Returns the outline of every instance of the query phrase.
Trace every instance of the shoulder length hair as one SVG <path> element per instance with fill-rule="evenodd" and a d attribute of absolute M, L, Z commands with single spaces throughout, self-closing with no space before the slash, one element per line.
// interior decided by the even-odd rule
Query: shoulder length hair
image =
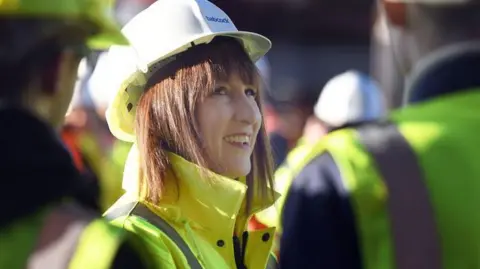
<path fill-rule="evenodd" d="M 140 188 L 149 202 L 158 203 L 164 189 L 164 181 L 171 164 L 166 152 L 172 152 L 201 167 L 208 168 L 208 157 L 200 139 L 200 135 L 195 115 L 197 104 L 213 92 L 216 79 L 227 79 L 229 75 L 235 72 L 247 83 L 254 85 L 258 88 L 262 85 L 259 73 L 256 67 L 237 40 L 226 37 L 217 37 L 210 43 L 195 46 L 176 56 L 175 60 L 158 69 L 149 80 L 146 86 L 146 90 L 140 98 L 138 103 L 136 115 L 136 127 L 137 139 L 140 155 Z M 267 199 L 274 193 L 268 189 L 273 186 L 273 168 L 269 141 L 268 141 L 263 121 L 251 156 L 252 170 L 247 176 L 247 211 L 250 210 L 253 195 L 260 195 L 262 199 Z M 257 94 L 256 100 L 261 112 L 263 107 Z"/>

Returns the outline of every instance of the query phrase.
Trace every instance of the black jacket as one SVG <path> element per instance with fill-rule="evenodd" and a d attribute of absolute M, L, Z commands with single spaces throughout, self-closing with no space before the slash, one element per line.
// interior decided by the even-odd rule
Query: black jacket
<path fill-rule="evenodd" d="M 81 205 L 88 196 L 83 193 L 84 183 L 74 165 L 71 156 L 62 143 L 59 137 L 50 127 L 27 112 L 17 109 L 3 107 L 0 111 L 0 191 L 0 202 L 2 209 L 0 216 L 0 229 L 18 220 L 33 214 L 49 205 L 57 203 L 66 198 L 71 198 Z M 112 268 L 119 269 L 126 268 L 145 268 L 137 252 L 126 244 L 120 247 Z"/>

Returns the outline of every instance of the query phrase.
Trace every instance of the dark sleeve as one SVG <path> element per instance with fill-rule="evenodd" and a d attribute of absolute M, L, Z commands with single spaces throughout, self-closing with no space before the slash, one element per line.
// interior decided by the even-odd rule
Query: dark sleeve
<path fill-rule="evenodd" d="M 288 153 L 288 141 L 283 137 L 279 134 L 275 132 L 273 132 L 269 134 L 269 136 L 270 142 L 273 153 L 275 167 L 279 167 L 284 161 Z"/>
<path fill-rule="evenodd" d="M 283 225 L 283 233 L 281 238 L 280 255 L 279 261 L 281 269 L 296 268 L 319 268 L 354 269 L 361 268 L 361 262 L 357 242 L 353 212 L 348 198 L 348 194 L 344 189 L 340 173 L 330 154 L 326 153 L 315 159 L 305 167 L 293 182 L 285 202 L 282 219 Z"/>
<path fill-rule="evenodd" d="M 112 269 L 148 269 L 146 261 L 143 261 L 141 257 L 137 252 L 130 244 L 124 243 L 119 249 L 115 258 L 112 265 Z"/>

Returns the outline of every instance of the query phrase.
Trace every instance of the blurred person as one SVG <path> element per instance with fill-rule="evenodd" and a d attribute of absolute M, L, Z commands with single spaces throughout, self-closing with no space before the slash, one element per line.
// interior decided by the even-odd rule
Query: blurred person
<path fill-rule="evenodd" d="M 321 92 L 317 102 L 314 107 L 314 114 L 307 119 L 302 137 L 297 144 L 288 154 L 284 162 L 275 172 L 275 190 L 283 195 L 275 202 L 275 206 L 256 214 L 256 219 L 261 223 L 267 226 L 277 226 L 274 251 L 279 252 L 279 240 L 282 231 L 280 217 L 287 192 L 295 176 L 301 171 L 304 159 L 312 149 L 314 145 L 330 132 L 341 129 L 357 125 L 367 121 L 372 121 L 381 118 L 385 112 L 385 106 L 382 94 L 376 83 L 368 76 L 358 71 L 350 70 L 334 77 L 327 82 Z"/>
<path fill-rule="evenodd" d="M 282 163 L 288 151 L 288 140 L 281 135 L 277 131 L 279 118 L 279 114 L 274 109 L 271 102 L 266 102 L 266 98 L 262 98 L 262 105 L 264 108 L 264 114 L 265 128 L 270 141 L 271 150 L 274 163 L 274 169 Z M 262 92 L 263 97 L 267 97 L 269 92 L 272 91 L 271 86 L 271 77 L 270 64 L 266 55 L 258 60 L 255 64 L 264 82 L 264 89 Z M 248 229 L 251 231 L 266 229 L 268 226 L 258 221 L 254 215 L 250 219 L 248 223 Z"/>
<path fill-rule="evenodd" d="M 57 132 L 60 128 L 72 95 L 79 62 L 89 52 L 89 48 L 105 48 L 113 44 L 129 44 L 112 19 L 107 14 L 108 8 L 103 3 L 80 0 L 19 1 L 5 0 L 0 2 L 0 65 L 2 85 L 0 89 L 0 119 L 2 130 L 0 142 L 2 147 L 1 170 L 2 184 L 0 202 L 4 205 L 0 217 L 0 268 L 18 269 L 27 268 L 148 268 L 148 257 L 145 245 L 141 245 L 136 236 L 110 225 L 87 207 L 79 197 L 82 182 L 69 154 L 61 142 Z"/>
<path fill-rule="evenodd" d="M 108 53 L 110 72 L 103 74 L 113 79 L 104 88 L 113 87 L 117 92 L 107 111 L 107 120 L 111 131 L 117 138 L 133 143 L 124 170 L 124 187 L 127 193 L 104 214 L 116 224 L 140 235 L 156 251 L 160 268 L 263 268 L 276 266 L 276 259 L 270 252 L 274 227 L 252 232 L 247 231 L 246 226 L 251 215 L 273 204 L 275 195 L 271 188 L 273 175 L 268 142 L 263 124 L 259 96 L 261 92 L 261 78 L 253 63 L 268 52 L 271 46 L 270 40 L 258 34 L 238 31 L 227 14 L 207 0 L 159 0 L 136 16 L 122 28 L 132 47 L 112 47 Z"/>
<path fill-rule="evenodd" d="M 79 114 L 78 118 L 81 123 L 83 118 L 87 119 L 85 125 L 81 132 L 77 127 L 77 132 L 72 132 L 72 125 L 67 125 L 65 130 L 69 135 L 70 148 L 77 152 L 76 156 L 81 156 L 83 151 L 83 160 L 78 161 L 79 165 L 85 172 L 87 181 L 95 184 L 90 184 L 90 194 L 96 194 L 96 201 L 99 207 L 103 212 L 109 208 L 115 201 L 119 199 L 124 192 L 122 188 L 123 169 L 127 156 L 132 144 L 115 138 L 108 129 L 105 117 L 106 110 L 108 106 L 108 102 L 112 99 L 115 93 L 104 89 L 104 83 L 110 78 L 103 76 L 105 65 L 107 54 L 105 51 L 96 51 L 93 57 L 86 58 L 87 73 L 78 76 L 83 78 L 80 83 L 82 90 L 85 90 L 92 104 L 87 105 L 87 110 L 83 109 L 76 110 Z M 152 4 L 155 0 L 114 0 L 115 12 L 115 16 L 122 26 L 125 24 L 134 16 Z M 86 115 L 89 117 L 82 117 Z"/>
<path fill-rule="evenodd" d="M 81 193 L 84 195 L 83 201 L 99 212 L 103 212 L 101 203 L 100 184 L 99 174 L 100 172 L 98 168 L 102 162 L 101 155 L 99 151 L 99 147 L 95 137 L 92 137 L 86 128 L 86 124 L 88 113 L 85 108 L 77 107 L 68 116 L 65 123 L 62 127 L 61 134 L 61 139 L 69 151 L 73 159 L 74 164 L 80 173 L 82 180 L 84 180 L 84 188 Z"/>
<path fill-rule="evenodd" d="M 270 141 L 271 150 L 275 169 L 282 163 L 286 156 L 288 151 L 288 140 L 281 135 L 278 131 L 280 122 L 280 116 L 276 110 L 273 102 L 268 98 L 272 90 L 271 87 L 271 71 L 269 62 L 266 55 L 258 60 L 255 64 L 262 77 L 264 84 L 262 103 L 264 114 L 265 128 Z M 248 229 L 252 231 L 265 229 L 267 226 L 257 220 L 255 216 L 252 216 L 248 223 Z"/>
<path fill-rule="evenodd" d="M 81 175 L 82 180 L 84 180 L 84 187 L 80 193 L 82 194 L 82 201 L 99 212 L 102 212 L 100 204 L 100 190 L 98 176 L 99 171 L 96 166 L 102 161 L 99 158 L 101 154 L 90 154 L 95 156 L 92 161 L 92 156 L 86 156 L 85 148 L 90 149 L 90 152 L 99 152 L 94 148 L 99 147 L 94 144 L 90 143 L 91 139 L 87 134 L 87 123 L 89 116 L 83 99 L 81 90 L 88 73 L 88 66 L 85 57 L 80 62 L 77 74 L 77 78 L 74 89 L 72 100 L 70 103 L 65 120 L 61 129 L 61 137 L 63 142 L 69 151 L 72 157 L 74 163 Z"/>
<path fill-rule="evenodd" d="M 480 123 L 480 77 L 478 73 L 480 66 L 480 7 L 479 1 L 437 0 L 383 0 L 379 2 L 386 12 L 393 52 L 399 65 L 407 77 L 407 84 L 404 107 L 392 112 L 388 120 L 340 130 L 327 135 L 318 143 L 304 161 L 304 167 L 293 182 L 283 209 L 283 229 L 280 260 L 280 268 L 396 268 L 400 269 L 433 268 L 457 269 L 480 268 L 478 256 L 480 245 L 480 215 L 478 211 L 480 187 L 480 167 L 476 158 L 478 154 Z"/>
<path fill-rule="evenodd" d="M 105 138 L 98 141 L 101 145 L 103 149 L 101 152 L 102 162 L 97 162 L 98 172 L 100 176 L 100 204 L 103 211 L 105 211 L 115 203 L 125 192 L 122 188 L 123 170 L 124 165 L 131 147 L 132 143 L 120 140 L 114 137 L 109 130 L 105 115 L 109 102 L 114 96 L 116 92 L 110 88 L 105 86 L 111 78 L 104 75 L 108 68 L 108 52 L 102 52 L 99 56 L 92 74 L 86 82 L 85 86 L 96 112 L 94 116 L 97 127 L 96 130 L 102 130 L 96 134 Z"/>
<path fill-rule="evenodd" d="M 256 65 L 263 79 L 264 83 L 265 90 L 263 92 L 264 97 L 262 101 L 264 106 L 264 117 L 266 130 L 269 137 L 272 150 L 275 168 L 282 163 L 288 151 L 288 140 L 281 135 L 278 131 L 280 122 L 280 116 L 275 107 L 274 103 L 268 97 L 272 94 L 273 89 L 271 89 L 271 71 L 270 64 L 266 55 L 256 62 Z"/>
<path fill-rule="evenodd" d="M 108 78 L 98 75 L 92 77 L 92 71 L 100 65 L 99 69 L 103 68 L 103 63 L 107 53 L 105 51 L 97 50 L 81 61 L 76 85 L 78 89 L 73 99 L 73 105 L 62 131 L 62 137 L 73 156 L 77 166 L 87 183 L 84 193 L 86 202 L 104 212 L 124 193 L 122 186 L 123 169 L 131 144 L 127 142 L 116 139 L 108 129 L 105 117 L 108 102 L 114 94 L 103 89 L 103 85 Z M 153 3 L 153 0 L 116 0 L 111 3 L 115 8 L 115 16 L 122 26 L 135 15 Z M 94 74 L 103 74 L 101 70 Z"/>
<path fill-rule="evenodd" d="M 265 103 L 265 117 L 267 132 L 270 138 L 274 159 L 275 168 L 278 168 L 284 161 L 288 153 L 296 144 L 301 137 L 304 127 L 312 106 L 302 100 L 307 95 L 299 89 L 295 93 L 296 96 L 287 101 L 276 100 L 276 97 L 267 96 Z"/>
<path fill-rule="evenodd" d="M 274 167 L 277 168 L 284 160 L 288 152 L 289 148 L 289 140 L 282 135 L 280 131 L 282 124 L 281 114 L 278 111 L 275 105 L 270 102 L 264 102 L 265 110 L 265 122 L 268 136 L 269 136 L 273 157 L 274 163 Z"/>
<path fill-rule="evenodd" d="M 80 172 L 85 182 L 85 200 L 101 212 L 107 210 L 123 193 L 121 186 L 122 167 L 112 165 L 111 153 L 114 140 L 109 130 L 104 117 L 104 113 L 106 104 L 102 99 L 102 95 L 97 93 L 99 88 L 94 92 L 90 90 L 91 73 L 95 63 L 93 58 L 84 58 L 80 64 L 75 87 L 74 95 L 61 132 L 62 139 L 71 153 L 75 163 Z"/>
<path fill-rule="evenodd" d="M 291 101 L 292 102 L 279 101 L 277 97 L 278 93 L 271 85 L 271 68 L 267 57 L 265 56 L 256 62 L 256 65 L 263 79 L 265 85 L 265 89 L 262 93 L 263 96 L 262 101 L 264 108 L 264 117 L 266 130 L 269 137 L 273 155 L 275 168 L 279 166 L 284 160 L 291 146 L 298 138 L 304 123 L 301 118 L 301 111 L 296 108 L 302 105 Z"/>

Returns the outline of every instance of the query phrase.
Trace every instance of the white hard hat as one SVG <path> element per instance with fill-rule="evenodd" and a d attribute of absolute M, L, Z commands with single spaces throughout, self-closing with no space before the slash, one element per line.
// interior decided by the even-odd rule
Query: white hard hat
<path fill-rule="evenodd" d="M 315 116 L 332 127 L 338 127 L 350 123 L 377 119 L 382 116 L 385 110 L 384 101 L 380 91 L 376 83 L 367 76 L 355 71 L 348 71 L 348 72 L 338 75 L 333 78 L 325 85 L 315 106 L 314 110 Z"/>
<path fill-rule="evenodd" d="M 131 43 L 131 46 L 112 46 L 108 53 L 108 69 L 105 75 L 111 80 L 105 84 L 103 89 L 114 88 L 117 92 L 106 113 L 106 118 L 112 133 L 119 139 L 130 142 L 135 142 L 134 123 L 137 102 L 143 92 L 146 81 L 156 68 L 174 59 L 174 55 L 181 53 L 196 45 L 209 43 L 215 36 L 225 36 L 235 38 L 240 41 L 246 52 L 254 62 L 266 54 L 271 47 L 271 42 L 265 37 L 255 33 L 238 31 L 228 15 L 212 3 L 206 0 L 159 0 L 134 17 L 122 30 Z"/>
<path fill-rule="evenodd" d="M 112 78 L 105 75 L 110 67 L 108 64 L 107 53 L 103 51 L 99 56 L 93 72 L 87 82 L 87 90 L 90 96 L 95 107 L 107 107 L 115 95 L 117 91 L 117 89 L 110 87 L 106 87 Z"/>

